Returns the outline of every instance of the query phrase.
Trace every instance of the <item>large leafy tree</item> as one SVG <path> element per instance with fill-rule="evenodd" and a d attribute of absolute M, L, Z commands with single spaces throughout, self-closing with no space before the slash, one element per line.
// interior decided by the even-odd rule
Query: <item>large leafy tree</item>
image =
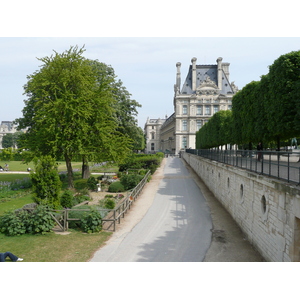
<path fill-rule="evenodd" d="M 300 92 L 299 88 L 300 74 L 300 51 L 295 51 L 282 55 L 277 59 L 274 62 L 269 68 L 269 83 L 268 96 L 266 100 L 266 105 L 268 109 L 266 112 L 266 117 L 269 131 L 278 141 L 278 148 L 279 146 L 279 140 L 299 136 L 299 123 L 296 118 L 299 113 L 299 106 Z"/>
<path fill-rule="evenodd" d="M 104 159 L 117 161 L 123 158 L 129 149 L 130 140 L 118 131 L 118 123 L 116 119 L 115 99 L 111 83 L 112 79 L 106 76 L 100 76 L 93 67 L 90 60 L 83 57 L 84 49 L 76 46 L 60 54 L 56 52 L 52 56 L 39 59 L 43 64 L 40 69 L 28 77 L 28 82 L 24 87 L 27 98 L 23 112 L 23 117 L 15 121 L 19 124 L 18 128 L 28 128 L 23 141 L 24 147 L 32 151 L 35 156 L 50 155 L 55 158 L 64 157 L 67 167 L 69 187 L 73 187 L 73 174 L 71 162 L 76 158 L 82 157 L 83 161 L 91 159 L 97 160 Z"/>
<path fill-rule="evenodd" d="M 89 152 L 82 156 L 83 163 L 82 172 L 84 178 L 89 178 L 89 167 L 88 162 L 109 159 L 109 157 L 105 157 L 104 153 L 113 153 L 113 160 L 116 161 L 118 157 L 122 159 L 126 157 L 123 155 L 127 153 L 119 150 L 127 146 L 132 150 L 143 150 L 143 140 L 144 136 L 141 137 L 141 132 L 137 125 L 136 117 L 138 113 L 137 108 L 142 106 L 135 100 L 131 99 L 131 95 L 124 86 L 122 81 L 116 77 L 114 70 L 111 66 L 96 60 L 90 60 L 89 63 L 93 69 L 97 77 L 98 84 L 101 85 L 104 81 L 110 87 L 113 99 L 115 99 L 111 103 L 114 110 L 113 114 L 116 127 L 116 131 L 114 133 L 115 138 L 119 139 L 119 147 L 112 147 L 109 152 L 105 151 L 101 148 L 95 153 Z M 123 141 L 130 141 L 130 145 L 125 145 Z M 89 138 L 89 141 L 93 143 L 92 148 L 94 145 L 93 139 Z M 105 147 L 109 147 L 112 143 L 108 143 Z M 86 144 L 87 146 L 88 140 Z"/>

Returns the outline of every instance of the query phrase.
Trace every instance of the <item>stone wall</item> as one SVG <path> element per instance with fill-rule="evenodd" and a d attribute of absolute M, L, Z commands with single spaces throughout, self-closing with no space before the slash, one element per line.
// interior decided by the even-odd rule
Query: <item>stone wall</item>
<path fill-rule="evenodd" d="M 300 261 L 300 189 L 296 186 L 228 165 L 206 159 L 187 153 L 183 153 L 182 156 L 185 160 L 194 170 L 231 215 L 243 231 L 250 242 L 263 256 L 267 261 L 280 262 Z"/>

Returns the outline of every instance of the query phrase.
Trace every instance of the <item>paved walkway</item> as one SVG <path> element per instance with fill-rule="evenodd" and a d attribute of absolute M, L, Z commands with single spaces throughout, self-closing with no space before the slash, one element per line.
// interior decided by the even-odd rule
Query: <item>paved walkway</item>
<path fill-rule="evenodd" d="M 132 207 L 106 245 L 97 251 L 91 260 L 93 262 L 114 261 L 125 262 L 129 261 L 144 262 L 181 262 L 188 261 L 192 262 L 209 261 L 264 261 L 245 239 L 241 231 L 231 217 L 213 197 L 189 167 L 185 165 L 183 159 L 170 157 L 163 160 L 162 166 L 157 170 L 152 179 L 146 186 L 142 193 Z"/>

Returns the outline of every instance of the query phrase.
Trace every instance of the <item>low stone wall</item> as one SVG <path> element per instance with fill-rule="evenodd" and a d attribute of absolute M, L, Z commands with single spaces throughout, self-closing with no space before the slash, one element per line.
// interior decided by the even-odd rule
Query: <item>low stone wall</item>
<path fill-rule="evenodd" d="M 280 262 L 300 261 L 300 191 L 299 187 L 241 169 L 221 163 L 202 158 L 188 153 L 183 153 L 182 156 L 198 175 L 231 215 L 243 231 L 252 245 L 260 252 L 267 261 Z"/>

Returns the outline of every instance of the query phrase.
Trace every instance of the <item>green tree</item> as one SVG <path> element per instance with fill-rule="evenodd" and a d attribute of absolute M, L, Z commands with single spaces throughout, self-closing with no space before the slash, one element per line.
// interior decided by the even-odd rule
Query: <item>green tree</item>
<path fill-rule="evenodd" d="M 297 118 L 299 115 L 300 84 L 299 86 L 300 76 L 300 51 L 295 51 L 282 55 L 270 66 L 268 75 L 269 79 L 269 84 L 268 95 L 266 105 L 267 107 L 266 116 L 269 131 L 272 135 L 274 139 L 277 139 L 279 148 L 279 140 L 291 138 L 295 136 L 299 136 L 299 122 Z"/>
<path fill-rule="evenodd" d="M 1 160 L 6 161 L 11 161 L 13 159 L 14 155 L 14 149 L 12 148 L 4 148 L 6 149 L 2 149 L 0 153 L 0 156 Z"/>
<path fill-rule="evenodd" d="M 25 133 L 19 131 L 14 133 L 9 133 L 3 136 L 2 143 L 2 147 L 5 148 L 20 148 L 20 143 L 19 141 L 22 134 L 24 134 Z"/>
<path fill-rule="evenodd" d="M 114 125 L 115 131 L 113 132 L 113 136 L 107 136 L 107 143 L 102 143 L 97 147 L 97 151 L 87 151 L 82 157 L 82 172 L 83 178 L 89 178 L 90 174 L 88 162 L 91 161 L 98 162 L 102 162 L 106 160 L 116 161 L 120 162 L 124 160 L 129 153 L 129 150 L 136 149 L 140 149 L 137 147 L 143 147 L 143 142 L 140 137 L 140 131 L 137 126 L 136 115 L 137 117 L 137 107 L 142 107 L 139 103 L 131 98 L 131 95 L 123 85 L 122 81 L 118 79 L 112 67 L 96 60 L 89 60 L 89 62 L 96 74 L 99 86 L 105 82 L 110 86 L 114 101 L 111 102 L 114 112 L 113 113 L 115 123 Z M 92 132 L 89 138 L 86 142 L 85 145 L 92 143 L 91 148 L 95 147 L 95 141 L 100 141 L 97 136 L 98 132 Z M 97 134 L 92 138 L 93 133 Z M 111 142 L 115 140 L 114 144 Z M 108 123 L 107 125 L 111 127 Z M 110 132 L 106 130 L 105 132 Z"/>
<path fill-rule="evenodd" d="M 66 163 L 68 176 L 68 187 L 73 188 L 73 174 L 71 162 L 76 158 L 81 157 L 84 165 L 87 161 L 104 159 L 117 161 L 126 155 L 131 142 L 119 132 L 115 114 L 115 100 L 110 78 L 103 76 L 99 80 L 99 75 L 89 60 L 83 57 L 84 49 L 76 46 L 60 54 L 56 52 L 52 56 L 39 59 L 43 64 L 40 69 L 28 77 L 28 82 L 24 87 L 27 98 L 23 112 L 23 118 L 16 120 L 19 129 L 28 128 L 23 141 L 25 148 L 33 152 L 37 156 L 48 154 L 55 158 L 63 157 Z"/>
<path fill-rule="evenodd" d="M 49 156 L 45 156 L 35 160 L 35 172 L 31 172 L 30 174 L 34 196 L 34 199 L 37 204 L 42 204 L 55 209 L 60 206 L 60 193 L 62 184 L 57 170 L 57 165 L 56 160 Z"/>

